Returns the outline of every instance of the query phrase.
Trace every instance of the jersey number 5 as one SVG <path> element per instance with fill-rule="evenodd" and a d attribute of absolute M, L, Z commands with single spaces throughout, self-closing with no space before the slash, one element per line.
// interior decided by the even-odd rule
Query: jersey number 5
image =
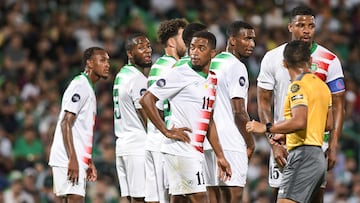
<path fill-rule="evenodd" d="M 117 89 L 114 89 L 113 93 L 114 107 L 114 115 L 115 119 L 121 119 L 121 115 L 119 105 L 118 98 L 119 100 L 119 94 Z"/>

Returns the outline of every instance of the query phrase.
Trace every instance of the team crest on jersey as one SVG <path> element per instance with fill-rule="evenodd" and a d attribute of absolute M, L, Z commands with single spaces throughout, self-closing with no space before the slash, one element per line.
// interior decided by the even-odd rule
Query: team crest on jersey
<path fill-rule="evenodd" d="M 318 65 L 314 63 L 312 63 L 310 67 L 310 69 L 313 73 L 314 72 L 318 69 Z"/>
<path fill-rule="evenodd" d="M 140 91 L 140 94 L 141 96 L 144 95 L 144 94 L 146 91 L 145 87 L 144 89 L 143 87 Z"/>
<path fill-rule="evenodd" d="M 296 93 L 295 92 L 299 91 L 300 87 L 298 84 L 293 84 L 290 89 L 292 93 Z"/>
<path fill-rule="evenodd" d="M 303 99 L 303 95 L 301 94 L 297 94 L 299 95 L 295 95 L 291 97 L 291 101 L 294 101 L 299 99 Z"/>
<path fill-rule="evenodd" d="M 164 79 L 159 79 L 158 81 L 157 79 L 156 85 L 159 87 L 164 87 L 166 84 L 166 80 Z"/>
<path fill-rule="evenodd" d="M 80 99 L 80 95 L 76 93 L 72 96 L 72 99 L 71 97 L 72 102 L 78 102 Z"/>
<path fill-rule="evenodd" d="M 240 86 L 244 86 L 246 81 L 245 79 L 246 78 L 242 76 L 239 78 L 239 82 Z"/>

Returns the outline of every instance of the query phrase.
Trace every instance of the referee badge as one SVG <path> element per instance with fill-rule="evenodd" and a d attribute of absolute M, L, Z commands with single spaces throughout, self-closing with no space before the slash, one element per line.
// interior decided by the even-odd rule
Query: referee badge
<path fill-rule="evenodd" d="M 293 84 L 290 89 L 292 93 L 294 93 L 300 90 L 300 86 L 297 84 Z"/>

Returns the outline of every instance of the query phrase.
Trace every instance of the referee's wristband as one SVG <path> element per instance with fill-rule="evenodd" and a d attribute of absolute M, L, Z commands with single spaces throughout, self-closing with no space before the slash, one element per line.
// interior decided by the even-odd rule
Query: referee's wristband
<path fill-rule="evenodd" d="M 273 125 L 273 124 L 269 122 L 270 123 L 266 123 L 266 133 L 267 133 L 271 134 L 270 129 Z"/>

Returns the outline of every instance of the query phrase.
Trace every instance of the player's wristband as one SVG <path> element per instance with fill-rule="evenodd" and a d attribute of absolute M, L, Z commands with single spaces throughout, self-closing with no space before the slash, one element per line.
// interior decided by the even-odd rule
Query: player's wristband
<path fill-rule="evenodd" d="M 269 122 L 270 123 L 266 123 L 266 132 L 270 134 L 271 134 L 270 129 L 273 125 L 273 124 Z"/>

